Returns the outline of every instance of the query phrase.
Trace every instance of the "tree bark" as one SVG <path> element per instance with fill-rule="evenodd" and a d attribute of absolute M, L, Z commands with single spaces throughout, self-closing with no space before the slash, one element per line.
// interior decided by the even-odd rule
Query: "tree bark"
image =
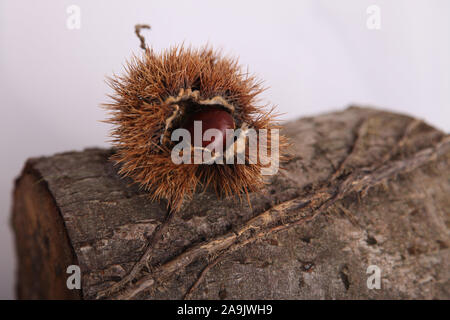
<path fill-rule="evenodd" d="M 277 175 L 269 177 L 263 192 L 250 194 L 251 207 L 235 198 L 218 199 L 212 192 L 196 194 L 192 201 L 185 201 L 181 211 L 174 216 L 162 238 L 155 246 L 152 258 L 134 281 L 121 290 L 104 298 L 119 299 L 438 299 L 450 299 L 449 237 L 450 197 L 450 136 L 412 117 L 366 108 L 351 107 L 343 111 L 301 119 L 285 124 L 283 131 L 291 141 L 291 157 Z M 87 149 L 81 152 L 71 152 L 28 160 L 22 173 L 16 182 L 12 220 L 15 232 L 18 261 L 18 298 L 56 298 L 95 299 L 98 292 L 123 278 L 143 253 L 148 240 L 167 214 L 166 203 L 152 203 L 146 194 L 130 181 L 117 176 L 117 170 L 108 159 L 114 151 L 103 149 Z M 69 290 L 66 286 L 68 265 L 80 265 L 82 277 L 82 290 Z M 368 283 L 376 284 L 371 264 L 380 272 L 380 289 L 368 288 Z"/>

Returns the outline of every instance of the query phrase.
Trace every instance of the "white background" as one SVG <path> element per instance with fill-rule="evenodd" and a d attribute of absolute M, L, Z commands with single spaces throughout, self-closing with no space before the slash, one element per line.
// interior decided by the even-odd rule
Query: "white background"
<path fill-rule="evenodd" d="M 367 1 L 363 0 L 253 1 L 58 1 L 0 0 L 0 148 L 1 152 L 0 179 L 0 298 L 13 298 L 14 254 L 9 222 L 13 179 L 19 174 L 25 160 L 29 157 L 94 146 L 107 146 L 109 127 L 100 122 L 106 114 L 98 105 L 108 101 L 105 94 L 110 92 L 104 81 L 105 76 L 122 71 L 122 65 L 132 52 L 141 52 L 133 28 L 135 23 L 150 23 L 153 28 L 151 32 L 143 31 L 149 44 L 158 50 L 183 42 L 197 46 L 208 43 L 240 58 L 241 63 L 262 78 L 269 88 L 263 98 L 277 105 L 285 120 L 346 107 L 349 103 L 368 104 L 417 116 L 447 132 L 450 128 L 450 0 Z M 81 8 L 81 30 L 70 30 L 66 27 L 67 7 L 74 4 Z M 369 30 L 366 25 L 368 6 L 374 4 L 381 8 L 381 30 Z"/>

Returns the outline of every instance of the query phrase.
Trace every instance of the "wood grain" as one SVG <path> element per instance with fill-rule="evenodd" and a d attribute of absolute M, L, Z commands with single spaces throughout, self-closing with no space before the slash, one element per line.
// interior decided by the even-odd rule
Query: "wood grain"
<path fill-rule="evenodd" d="M 233 198 L 219 199 L 212 193 L 196 194 L 173 219 L 154 249 L 147 268 L 122 290 L 103 298 L 118 299 L 277 299 L 450 299 L 449 243 L 450 191 L 450 136 L 412 117 L 368 108 L 351 107 L 345 110 L 297 120 L 285 124 L 284 131 L 292 143 L 291 158 L 277 175 L 269 177 L 264 191 L 250 195 L 251 207 Z M 109 158 L 114 150 L 88 149 L 81 152 L 71 152 L 28 160 L 16 183 L 12 221 L 15 231 L 18 259 L 18 298 L 72 298 L 95 299 L 98 293 L 124 277 L 141 255 L 149 238 L 166 216 L 166 203 L 151 203 L 145 193 L 130 181 L 119 177 Z M 67 275 L 64 268 L 71 264 L 79 264 L 82 271 L 82 290 L 68 290 L 65 286 Z M 380 290 L 366 288 L 368 265 L 377 265 L 381 271 L 382 286 Z"/>

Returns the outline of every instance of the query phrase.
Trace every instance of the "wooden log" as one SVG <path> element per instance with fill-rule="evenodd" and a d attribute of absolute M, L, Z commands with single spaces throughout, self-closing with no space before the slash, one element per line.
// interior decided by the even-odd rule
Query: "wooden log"
<path fill-rule="evenodd" d="M 268 184 L 262 192 L 250 194 L 251 206 L 234 198 L 220 199 L 208 192 L 195 195 L 193 201 L 186 201 L 155 247 L 153 256 L 137 278 L 121 290 L 104 298 L 117 299 L 414 299 L 450 299 L 449 243 L 450 201 L 450 136 L 416 119 L 403 115 L 366 108 L 351 107 L 343 111 L 301 119 L 286 124 L 283 130 L 292 143 L 292 157 L 277 175 L 268 177 Z M 17 293 L 19 298 L 56 298 L 95 299 L 99 291 L 123 278 L 142 254 L 149 237 L 163 221 L 166 213 L 166 203 L 152 203 L 145 192 L 117 175 L 117 170 L 108 159 L 114 150 L 88 149 L 81 152 L 71 152 L 28 160 L 21 175 L 16 182 L 12 220 L 15 232 L 18 261 Z M 81 290 L 69 290 L 66 286 L 68 265 L 80 265 L 83 284 Z M 381 289 L 369 288 L 367 283 L 373 269 L 367 269 L 372 265 L 379 270 Z"/>

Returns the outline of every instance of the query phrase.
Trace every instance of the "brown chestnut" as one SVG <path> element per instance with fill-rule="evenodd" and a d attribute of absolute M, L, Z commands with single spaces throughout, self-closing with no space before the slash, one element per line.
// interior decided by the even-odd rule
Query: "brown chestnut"
<path fill-rule="evenodd" d="M 235 123 L 233 118 L 231 114 L 225 110 L 205 107 L 204 109 L 189 115 L 184 123 L 183 128 L 187 129 L 190 132 L 191 136 L 192 145 L 194 145 L 194 121 L 202 121 L 202 147 L 208 147 L 212 150 L 219 146 L 219 142 L 214 139 L 217 138 L 213 136 L 210 141 L 204 141 L 203 138 L 204 132 L 210 129 L 217 129 L 221 132 L 222 146 L 223 149 L 226 145 L 226 129 L 235 129 Z M 217 139 L 221 139 L 218 136 Z"/>

